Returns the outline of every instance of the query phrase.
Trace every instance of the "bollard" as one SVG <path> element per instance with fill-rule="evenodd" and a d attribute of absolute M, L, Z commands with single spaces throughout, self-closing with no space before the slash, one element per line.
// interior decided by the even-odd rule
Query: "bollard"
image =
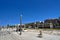
<path fill-rule="evenodd" d="M 40 31 L 39 36 L 41 39 L 42 37 L 42 31 Z"/>

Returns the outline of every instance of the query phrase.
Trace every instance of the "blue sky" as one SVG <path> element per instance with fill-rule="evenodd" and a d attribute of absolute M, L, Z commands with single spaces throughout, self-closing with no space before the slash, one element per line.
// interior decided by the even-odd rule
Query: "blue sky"
<path fill-rule="evenodd" d="M 22 18 L 23 24 L 26 23 L 38 21 L 44 21 L 45 19 L 52 18 L 56 18 L 60 16 L 60 0 L 0 0 L 0 25 L 4 25 L 11 24 L 12 25 L 21 23 L 20 22 L 20 16 L 22 13 Z"/>

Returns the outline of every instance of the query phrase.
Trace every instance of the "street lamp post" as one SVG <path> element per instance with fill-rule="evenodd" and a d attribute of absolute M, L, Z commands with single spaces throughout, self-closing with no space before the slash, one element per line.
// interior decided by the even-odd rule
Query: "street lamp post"
<path fill-rule="evenodd" d="M 20 36 L 22 33 L 22 14 L 20 17 Z"/>

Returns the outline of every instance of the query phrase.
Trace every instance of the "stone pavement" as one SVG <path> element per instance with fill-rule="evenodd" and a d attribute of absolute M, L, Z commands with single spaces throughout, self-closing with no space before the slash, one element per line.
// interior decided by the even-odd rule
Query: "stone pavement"
<path fill-rule="evenodd" d="M 60 36 L 55 35 L 51 35 L 43 33 L 42 37 L 43 36 L 44 37 L 40 38 L 38 36 L 39 33 L 37 32 L 32 32 L 26 31 L 21 34 L 23 35 L 19 35 L 19 32 L 12 31 L 6 30 L 2 30 L 4 31 L 0 31 L 0 40 L 60 40 Z"/>
<path fill-rule="evenodd" d="M 22 38 L 24 40 L 60 40 L 60 36 L 55 35 L 51 35 L 43 33 L 42 37 L 43 36 L 44 37 L 40 38 L 38 36 L 39 33 L 33 32 L 23 32 L 21 36 L 19 34 L 15 33 L 18 37 L 19 35 L 19 38 Z"/>

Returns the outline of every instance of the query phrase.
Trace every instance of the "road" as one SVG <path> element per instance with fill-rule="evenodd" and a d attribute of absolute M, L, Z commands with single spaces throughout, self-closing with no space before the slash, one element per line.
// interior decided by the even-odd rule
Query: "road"
<path fill-rule="evenodd" d="M 23 32 L 22 35 L 19 35 L 19 31 L 18 33 L 12 30 L 12 31 L 7 30 L 4 30 L 0 31 L 0 40 L 60 40 L 60 36 L 55 35 L 51 35 L 43 33 L 42 37 L 43 36 L 44 37 L 40 38 L 38 36 L 39 33 L 37 32 Z"/>

